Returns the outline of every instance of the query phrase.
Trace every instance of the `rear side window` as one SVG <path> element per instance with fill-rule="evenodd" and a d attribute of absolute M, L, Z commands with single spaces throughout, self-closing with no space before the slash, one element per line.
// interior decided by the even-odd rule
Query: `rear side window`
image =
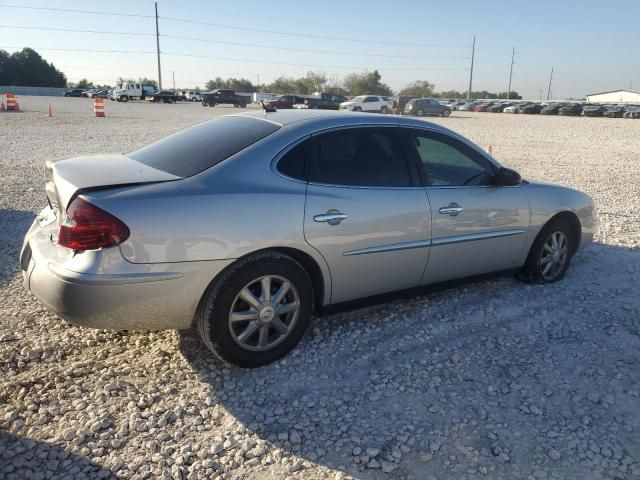
<path fill-rule="evenodd" d="M 278 130 L 278 125 L 258 119 L 247 117 L 237 117 L 229 116 L 211 120 L 183 130 L 127 155 L 131 158 L 149 166 L 183 178 L 197 174 L 217 164 L 236 153 Z"/>
<path fill-rule="evenodd" d="M 368 128 L 352 128 L 320 135 L 314 139 L 315 151 L 310 162 L 309 181 L 323 184 L 353 186 L 384 187 L 412 187 L 411 179 L 404 154 L 394 128 Z"/>
<path fill-rule="evenodd" d="M 310 152 L 310 140 L 305 140 L 294 147 L 285 154 L 277 163 L 277 170 L 283 174 L 291 178 L 303 181 L 306 181 L 306 166 L 309 150 Z"/>

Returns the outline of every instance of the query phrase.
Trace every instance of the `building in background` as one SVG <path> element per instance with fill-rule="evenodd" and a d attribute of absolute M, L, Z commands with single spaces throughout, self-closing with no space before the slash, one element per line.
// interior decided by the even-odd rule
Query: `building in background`
<path fill-rule="evenodd" d="M 616 90 L 612 91 L 590 94 L 586 96 L 587 102 L 596 103 L 629 103 L 640 104 L 640 92 L 636 92 L 629 90 Z"/>

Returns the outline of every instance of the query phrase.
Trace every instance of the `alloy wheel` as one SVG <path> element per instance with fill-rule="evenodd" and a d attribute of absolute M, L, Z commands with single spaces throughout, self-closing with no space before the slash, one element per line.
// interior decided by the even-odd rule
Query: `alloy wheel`
<path fill-rule="evenodd" d="M 257 278 L 244 286 L 236 296 L 231 306 L 228 323 L 230 332 L 233 339 L 241 348 L 252 351 L 263 351 L 271 349 L 286 339 L 293 329 L 298 318 L 300 307 L 300 298 L 295 286 L 284 277 L 272 275 Z"/>
<path fill-rule="evenodd" d="M 538 263 L 539 268 L 544 280 L 551 281 L 561 274 L 569 258 L 569 246 L 567 236 L 563 231 L 555 231 L 549 235 L 543 246 L 541 254 Z"/>

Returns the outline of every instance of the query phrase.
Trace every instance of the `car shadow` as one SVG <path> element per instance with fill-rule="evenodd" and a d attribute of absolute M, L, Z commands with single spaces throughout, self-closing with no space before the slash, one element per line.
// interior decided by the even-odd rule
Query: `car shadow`
<path fill-rule="evenodd" d="M 0 281 L 7 279 L 19 270 L 19 257 L 20 251 L 24 237 L 35 217 L 34 212 L 0 208 L 0 231 L 6 233 L 0 246 Z"/>
<path fill-rule="evenodd" d="M 526 467 L 533 465 L 533 443 L 521 441 L 542 427 L 552 429 L 561 437 L 579 430 L 585 435 L 602 436 L 610 434 L 608 417 L 594 418 L 587 425 L 575 403 L 611 391 L 614 372 L 596 376 L 583 373 L 612 352 L 620 352 L 609 366 L 637 363 L 640 334 L 626 335 L 625 327 L 632 315 L 640 313 L 636 300 L 623 298 L 605 308 L 609 320 L 619 318 L 614 327 L 602 326 L 602 311 L 588 301 L 613 294 L 620 297 L 617 285 L 631 285 L 638 272 L 626 266 L 640 263 L 640 249 L 598 244 L 578 254 L 564 281 L 547 285 L 522 284 L 511 277 L 492 278 L 418 292 L 384 303 L 314 319 L 303 342 L 285 358 L 259 369 L 249 370 L 223 365 L 208 352 L 193 329 L 180 333 L 180 350 L 201 380 L 209 384 L 211 403 L 220 405 L 240 424 L 270 444 L 301 459 L 362 479 L 384 478 L 380 470 L 424 479 L 425 472 L 449 469 L 454 479 L 465 475 L 465 470 L 455 471 L 456 466 L 471 463 L 491 475 L 498 471 L 521 475 L 509 465 L 513 456 Z M 571 476 L 589 476 L 589 469 L 573 465 L 565 471 L 557 463 L 547 467 Z M 611 415 L 636 415 L 620 404 Z M 584 300 L 584 309 L 566 298 Z M 553 357 L 554 368 L 540 369 Z M 575 455 L 577 447 L 559 446 Z"/>
<path fill-rule="evenodd" d="M 85 475 L 81 478 L 117 479 L 117 477 L 113 472 L 92 462 L 89 458 L 71 453 L 67 450 L 57 445 L 44 442 L 26 437 L 22 437 L 0 429 L 0 478 L 30 479 L 35 478 L 79 478 L 80 472 Z"/>

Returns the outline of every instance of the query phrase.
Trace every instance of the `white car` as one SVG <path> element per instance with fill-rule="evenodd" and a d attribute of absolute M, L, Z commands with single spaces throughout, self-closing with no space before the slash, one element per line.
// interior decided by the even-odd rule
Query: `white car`
<path fill-rule="evenodd" d="M 340 104 L 339 109 L 343 111 L 366 112 L 372 112 L 385 114 L 389 113 L 391 106 L 391 101 L 381 96 L 364 95 L 355 97 L 349 101 Z"/>
<path fill-rule="evenodd" d="M 202 99 L 200 93 L 194 92 L 188 92 L 184 94 L 186 101 L 198 102 L 202 101 Z"/>

